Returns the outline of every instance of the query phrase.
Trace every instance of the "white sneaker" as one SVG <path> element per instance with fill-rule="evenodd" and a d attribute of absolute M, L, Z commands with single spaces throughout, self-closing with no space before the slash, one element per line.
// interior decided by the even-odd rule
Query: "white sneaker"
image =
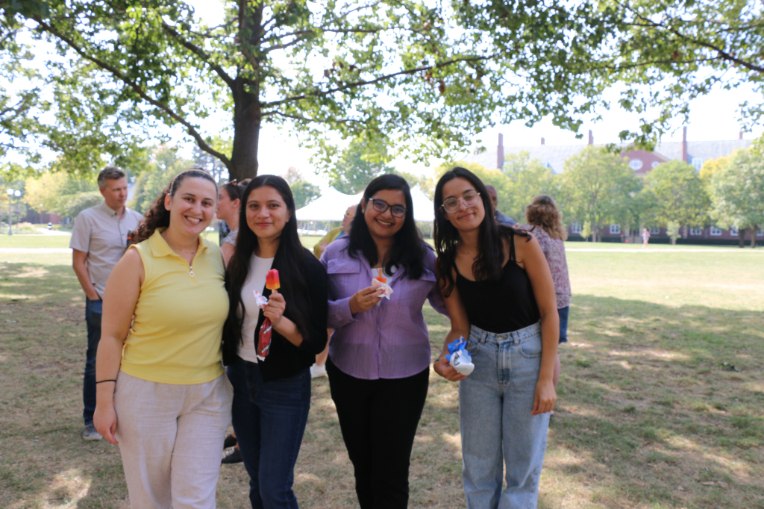
<path fill-rule="evenodd" d="M 324 376 L 327 376 L 326 366 L 318 366 L 317 364 L 313 364 L 310 368 L 311 378 L 316 378 Z"/>
<path fill-rule="evenodd" d="M 103 438 L 96 429 L 93 424 L 88 424 L 84 429 L 81 434 L 82 439 L 88 441 L 93 441 L 100 440 Z"/>

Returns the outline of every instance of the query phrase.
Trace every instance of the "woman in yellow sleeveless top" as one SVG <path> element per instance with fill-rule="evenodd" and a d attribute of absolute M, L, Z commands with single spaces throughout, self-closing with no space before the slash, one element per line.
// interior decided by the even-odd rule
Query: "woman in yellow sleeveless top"
<path fill-rule="evenodd" d="M 228 313 L 228 301 L 224 283 L 224 266 L 218 246 L 200 237 L 215 213 L 217 187 L 210 175 L 201 170 L 189 170 L 178 175 L 152 206 L 138 232 L 139 244 L 131 247 L 115 267 L 107 283 L 104 298 L 102 334 L 96 360 L 97 401 L 94 422 L 97 429 L 108 441 L 120 446 L 131 508 L 214 508 L 222 445 L 231 416 L 232 389 L 223 371 L 221 350 L 222 328 Z"/>

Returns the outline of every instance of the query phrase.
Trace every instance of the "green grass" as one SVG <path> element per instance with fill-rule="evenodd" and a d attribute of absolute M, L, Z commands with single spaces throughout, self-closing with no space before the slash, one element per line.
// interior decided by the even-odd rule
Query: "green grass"
<path fill-rule="evenodd" d="M 764 507 L 764 379 L 761 362 L 764 357 L 764 330 L 761 311 L 764 307 L 764 251 L 717 248 L 683 252 L 568 251 L 574 296 L 571 307 L 569 343 L 561 347 L 562 374 L 541 484 L 539 508 L 675 508 Z M 106 443 L 81 442 L 81 380 L 85 339 L 83 295 L 71 270 L 69 253 L 8 255 L 0 254 L 0 507 L 17 509 L 39 507 L 127 507 L 118 449 Z M 430 390 L 412 455 L 410 508 L 463 508 L 457 386 L 432 374 Z M 295 489 L 302 508 L 357 508 L 352 475 L 325 378 L 314 381 L 311 413 L 296 471 Z M 217 505 L 223 508 L 247 507 L 247 478 L 242 465 L 222 466 Z M 449 322 L 426 306 L 425 313 L 434 350 L 438 351 Z M 572 249 L 586 244 L 569 242 Z"/>

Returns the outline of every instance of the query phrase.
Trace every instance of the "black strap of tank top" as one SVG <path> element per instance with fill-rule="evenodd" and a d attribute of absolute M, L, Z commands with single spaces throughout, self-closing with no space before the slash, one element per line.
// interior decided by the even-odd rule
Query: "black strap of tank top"
<path fill-rule="evenodd" d="M 509 261 L 517 263 L 516 262 L 515 248 L 514 241 L 514 234 L 513 232 L 510 236 L 510 252 Z"/>

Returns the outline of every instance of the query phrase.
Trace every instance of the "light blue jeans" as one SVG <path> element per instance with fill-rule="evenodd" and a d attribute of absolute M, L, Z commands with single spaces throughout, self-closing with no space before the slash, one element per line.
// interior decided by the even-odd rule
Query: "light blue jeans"
<path fill-rule="evenodd" d="M 475 367 L 474 372 L 459 384 L 460 419 L 463 459 L 463 481 L 468 509 L 527 509 L 537 507 L 539 481 L 547 440 L 549 414 L 531 415 L 540 367 L 542 342 L 540 325 L 538 323 L 516 331 L 500 334 L 490 333 L 472 325 L 467 348 L 472 356 Z M 504 477 L 508 485 L 502 492 Z"/>

